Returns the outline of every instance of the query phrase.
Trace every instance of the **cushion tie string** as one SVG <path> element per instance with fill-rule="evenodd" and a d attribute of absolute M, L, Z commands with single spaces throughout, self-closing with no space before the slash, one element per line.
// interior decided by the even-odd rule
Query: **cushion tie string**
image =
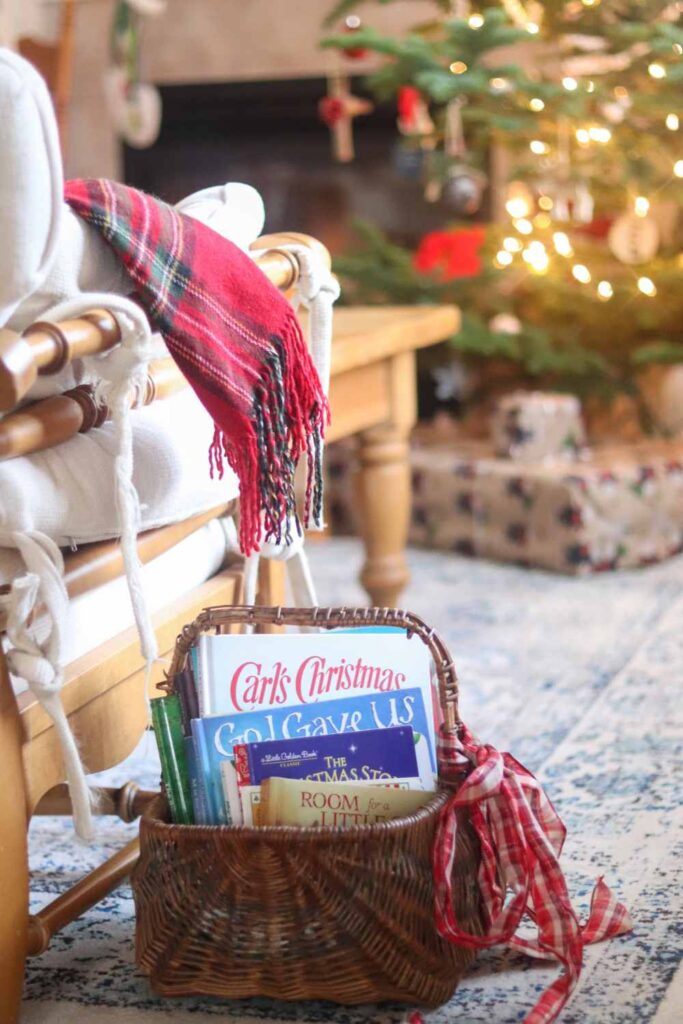
<path fill-rule="evenodd" d="M 0 546 L 17 548 L 29 571 L 12 582 L 9 594 L 2 598 L 7 610 L 7 635 L 11 646 L 7 653 L 7 660 L 10 671 L 24 680 L 52 720 L 61 746 L 76 832 L 82 839 L 91 840 L 93 835 L 91 796 L 76 744 L 61 701 L 61 690 L 63 682 L 63 645 L 67 619 L 68 597 L 63 577 L 64 566 L 60 550 L 48 536 L 36 531 L 23 532 L 0 529 Z M 47 637 L 41 642 L 29 624 L 39 600 L 43 605 L 49 621 Z"/>
<path fill-rule="evenodd" d="M 600 877 L 594 890 L 588 922 L 581 925 L 569 899 L 566 882 L 558 860 L 567 831 L 536 778 L 508 753 L 501 753 L 491 746 L 477 743 L 464 725 L 460 727 L 460 737 L 443 731 L 439 739 L 440 772 L 443 780 L 461 783 L 441 812 L 433 849 L 436 924 L 440 934 L 450 942 L 478 949 L 503 943 L 534 957 L 559 960 L 564 972 L 542 994 L 523 1024 L 549 1024 L 556 1020 L 579 980 L 584 945 L 629 932 L 633 926 L 629 915 Z M 460 929 L 453 904 L 452 877 L 457 835 L 457 812 L 466 807 L 481 848 L 481 863 L 478 878 L 486 930 L 482 937 Z M 525 914 L 533 921 L 539 931 L 536 939 L 525 939 L 515 934 Z M 417 1013 L 411 1019 L 415 1022 L 421 1019 Z"/>

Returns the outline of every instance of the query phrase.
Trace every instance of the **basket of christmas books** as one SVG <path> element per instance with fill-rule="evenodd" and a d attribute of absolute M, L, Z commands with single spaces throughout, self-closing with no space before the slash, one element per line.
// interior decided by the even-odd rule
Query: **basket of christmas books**
<path fill-rule="evenodd" d="M 162 794 L 147 808 L 140 825 L 140 857 L 132 875 L 137 918 L 135 958 L 158 994 L 330 1000 L 345 1004 L 397 1002 L 433 1007 L 449 999 L 478 948 L 512 940 L 525 912 L 539 925 L 539 941 L 519 940 L 527 951 L 559 959 L 566 972 L 547 992 L 544 1021 L 554 1020 L 579 977 L 583 933 L 573 912 L 557 860 L 565 829 L 533 776 L 509 756 L 476 742 L 458 717 L 458 688 L 453 661 L 438 634 L 413 614 L 393 609 L 206 608 L 179 636 L 162 697 L 152 700 L 153 721 L 162 763 Z M 626 914 L 604 886 L 599 903 L 599 938 L 626 928 Z M 253 632 L 254 627 L 308 627 L 307 632 Z"/>

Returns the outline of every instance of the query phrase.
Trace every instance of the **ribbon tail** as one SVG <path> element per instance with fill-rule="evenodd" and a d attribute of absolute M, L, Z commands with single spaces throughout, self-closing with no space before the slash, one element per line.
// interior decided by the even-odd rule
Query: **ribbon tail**
<path fill-rule="evenodd" d="M 582 937 L 584 944 L 593 944 L 632 931 L 634 926 L 632 919 L 626 907 L 617 900 L 615 896 L 600 876 L 593 891 L 588 919 L 581 929 Z"/>

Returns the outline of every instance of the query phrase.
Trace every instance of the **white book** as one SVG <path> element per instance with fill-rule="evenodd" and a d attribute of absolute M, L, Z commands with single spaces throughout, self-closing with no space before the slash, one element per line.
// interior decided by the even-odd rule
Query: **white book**
<path fill-rule="evenodd" d="M 435 750 L 435 720 L 439 702 L 434 699 L 430 668 L 431 658 L 427 648 L 417 636 L 408 637 L 405 632 L 368 632 L 352 630 L 346 632 L 295 634 L 201 635 L 193 658 L 201 717 L 269 710 L 336 699 L 395 692 L 416 687 L 422 691 L 426 716 L 430 727 L 431 749 Z"/>

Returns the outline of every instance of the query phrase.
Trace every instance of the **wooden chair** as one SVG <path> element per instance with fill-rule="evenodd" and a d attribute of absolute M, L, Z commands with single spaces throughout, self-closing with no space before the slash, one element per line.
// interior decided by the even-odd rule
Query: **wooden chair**
<path fill-rule="evenodd" d="M 61 754 L 51 720 L 30 692 L 15 696 L 0 647 L 0 746 L 3 780 L 0 797 L 0 1022 L 10 1024 L 18 1019 L 25 957 L 43 953 L 55 931 L 97 902 L 126 876 L 137 858 L 137 840 L 129 844 L 35 916 L 28 913 L 27 826 L 33 814 L 70 814 Z M 73 730 L 78 739 L 84 762 L 92 772 L 112 767 L 124 760 L 140 740 L 148 721 L 143 696 L 143 664 L 135 628 L 123 631 L 67 666 L 62 697 Z M 111 348 L 120 340 L 116 320 L 104 309 L 60 325 L 35 323 L 20 335 L 0 330 L 0 410 L 7 411 L 21 402 L 37 375 L 55 372 L 71 359 Z M 0 419 L 0 460 L 50 447 L 101 423 L 108 412 L 96 406 L 90 389 L 84 387 L 25 406 Z M 170 653 L 180 628 L 208 604 L 240 603 L 242 586 L 242 562 L 237 560 L 154 616 L 160 652 Z M 71 597 L 83 594 L 123 574 L 122 556 L 116 541 L 86 545 L 65 556 L 67 588 Z M 279 246 L 292 241 L 316 246 L 320 244 L 302 235 L 278 235 L 259 240 L 253 248 L 268 248 L 256 257 L 261 270 L 285 293 L 294 286 L 301 271 L 295 255 Z M 188 520 L 142 534 L 137 547 L 143 564 L 162 554 L 212 519 L 235 511 L 235 501 Z M 114 813 L 127 822 L 138 816 L 151 795 L 130 782 L 119 789 L 104 791 L 98 813 Z M 147 404 L 186 385 L 170 359 L 150 366 L 144 400 Z M 282 563 L 262 561 L 258 599 L 265 604 L 284 603 Z"/>

